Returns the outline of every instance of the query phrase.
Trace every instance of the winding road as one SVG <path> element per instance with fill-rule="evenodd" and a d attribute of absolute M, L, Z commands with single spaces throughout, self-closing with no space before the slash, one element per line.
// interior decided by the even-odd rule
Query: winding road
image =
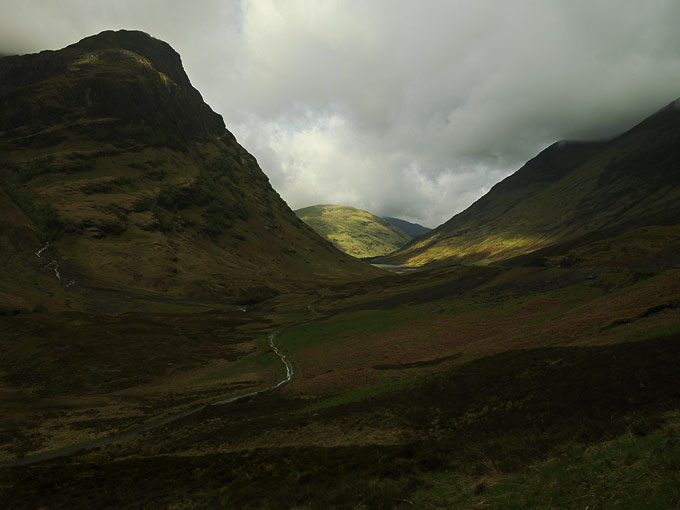
<path fill-rule="evenodd" d="M 271 333 L 269 337 L 269 345 L 282 362 L 286 370 L 286 376 L 274 385 L 258 390 L 225 399 L 185 411 L 121 433 L 51 451 L 13 460 L 0 462 L 0 467 L 11 467 L 31 464 L 60 457 L 67 456 L 80 451 L 116 442 L 125 438 L 163 426 L 185 417 L 195 414 L 209 407 L 223 405 L 277 389 L 291 380 L 294 372 L 292 365 L 288 359 L 275 344 L 276 333 Z"/>

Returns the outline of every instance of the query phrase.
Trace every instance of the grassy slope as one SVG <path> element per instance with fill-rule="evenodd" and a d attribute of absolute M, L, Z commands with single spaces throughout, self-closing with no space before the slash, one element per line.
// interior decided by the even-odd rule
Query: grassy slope
<path fill-rule="evenodd" d="M 5 339 L 0 345 L 3 361 L 3 375 L 0 388 L 3 400 L 2 432 L 0 436 L 0 458 L 5 459 L 36 452 L 52 450 L 109 434 L 166 414 L 272 384 L 278 378 L 277 359 L 266 348 L 266 324 L 237 310 L 205 311 L 169 307 L 166 313 L 133 312 L 117 316 L 102 316 L 77 312 L 20 314 L 0 320 L 0 333 Z"/>
<path fill-rule="evenodd" d="M 429 477 L 426 486 L 418 492 L 414 499 L 421 505 L 430 508 L 549 508 L 670 508 L 680 504 L 680 478 L 678 471 L 680 456 L 677 440 L 680 429 L 680 418 L 676 412 L 670 414 L 661 428 L 647 435 L 641 435 L 628 431 L 613 439 L 593 445 L 575 444 L 550 460 L 533 463 L 524 471 L 511 474 L 498 472 L 479 477 L 448 473 L 440 473 Z"/>
<path fill-rule="evenodd" d="M 49 501 L 57 507 L 108 501 L 113 507 L 162 506 L 257 508 L 320 508 L 501 507 L 545 507 L 553 497 L 554 505 L 573 506 L 583 500 L 625 506 L 625 501 L 649 501 L 666 508 L 677 504 L 677 445 L 669 439 L 677 426 L 680 385 L 677 370 L 680 327 L 679 271 L 638 260 L 633 268 L 612 267 L 594 244 L 599 267 L 471 267 L 445 268 L 322 289 L 315 294 L 276 297 L 270 304 L 270 328 L 287 326 L 279 340 L 297 370 L 293 382 L 279 391 L 230 407 L 212 408 L 163 429 L 72 459 L 7 471 L 6 496 L 16 509 Z M 138 472 L 155 472 L 140 487 Z M 516 483 L 523 484 L 520 492 L 509 490 Z"/>
<path fill-rule="evenodd" d="M 602 237 L 640 226 L 674 223 L 680 191 L 676 170 L 680 156 L 680 109 L 677 101 L 658 112 L 634 128 L 608 142 L 560 142 L 545 150 L 514 174 L 492 188 L 490 192 L 466 210 L 436 229 L 387 258 L 386 262 L 416 265 L 439 260 L 450 260 L 462 262 L 486 262 L 517 256 L 566 239 L 573 239 L 588 233 L 602 231 Z"/>
<path fill-rule="evenodd" d="M 372 257 L 388 254 L 404 245 L 412 237 L 387 221 L 368 212 L 348 206 L 326 205 L 316 205 L 297 210 L 296 214 L 320 235 L 331 242 L 339 249 L 355 257 Z"/>
<path fill-rule="evenodd" d="M 3 220 L 14 234 L 5 238 L 16 258 L 30 258 L 47 240 L 51 240 L 50 257 L 59 261 L 62 274 L 82 288 L 116 287 L 121 290 L 179 296 L 201 300 L 254 301 L 318 278 L 358 278 L 372 275 L 371 269 L 327 245 L 291 212 L 271 186 L 255 161 L 224 128 L 220 118 L 204 104 L 177 62 L 173 65 L 171 49 L 153 45 L 159 42 L 143 36 L 141 42 L 111 32 L 59 51 L 12 58 L 1 71 L 9 76 L 0 92 L 7 103 L 16 107 L 4 110 L 0 167 L 3 207 L 13 207 L 14 215 Z M 4 282 L 17 281 L 17 273 L 5 266 L 0 278 Z M 6 304 L 23 299 L 14 291 L 5 300 Z M 122 46 L 134 47 L 139 46 L 139 54 Z M 38 293 L 30 300 L 43 299 Z"/>

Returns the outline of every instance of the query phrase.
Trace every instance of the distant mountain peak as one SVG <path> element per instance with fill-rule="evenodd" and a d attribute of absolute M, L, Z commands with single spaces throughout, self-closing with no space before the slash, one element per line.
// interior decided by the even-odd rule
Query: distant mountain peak
<path fill-rule="evenodd" d="M 107 50 L 115 48 L 131 51 L 144 57 L 160 72 L 166 75 L 175 83 L 183 89 L 192 88 L 189 79 L 184 70 L 180 56 L 168 43 L 155 38 L 144 32 L 135 30 L 120 30 L 116 31 L 108 30 L 95 35 L 87 37 L 67 47 L 68 48 L 88 51 Z"/>

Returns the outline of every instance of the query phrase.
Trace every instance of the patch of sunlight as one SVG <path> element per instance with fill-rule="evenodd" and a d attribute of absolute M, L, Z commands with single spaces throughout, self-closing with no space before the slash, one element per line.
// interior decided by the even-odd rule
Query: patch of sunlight
<path fill-rule="evenodd" d="M 504 254 L 513 256 L 532 251 L 553 242 L 550 238 L 534 235 L 513 237 L 503 236 L 492 236 L 481 240 L 461 242 L 454 238 L 443 241 L 419 254 L 407 259 L 406 265 L 420 266 L 427 263 L 452 258 L 479 257 L 476 264 L 486 265 Z"/>

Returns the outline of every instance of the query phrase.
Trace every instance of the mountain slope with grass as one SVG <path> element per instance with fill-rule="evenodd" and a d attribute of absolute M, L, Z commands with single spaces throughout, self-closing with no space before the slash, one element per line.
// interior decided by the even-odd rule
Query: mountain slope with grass
<path fill-rule="evenodd" d="M 390 263 L 417 265 L 438 261 L 473 263 L 495 261 L 525 254 L 541 248 L 586 236 L 589 242 L 621 235 L 640 227 L 674 225 L 680 216 L 680 99 L 670 104 L 628 131 L 607 141 L 591 142 L 564 141 L 553 144 L 527 163 L 515 173 L 494 186 L 488 193 L 471 206 L 428 234 L 414 241 L 386 259 Z"/>
<path fill-rule="evenodd" d="M 390 217 L 383 217 L 387 222 L 396 227 L 402 230 L 412 237 L 417 237 L 431 231 L 432 229 L 421 225 L 416 223 L 412 223 L 398 218 Z"/>
<path fill-rule="evenodd" d="M 66 281 L 79 288 L 109 288 L 195 299 L 247 303 L 265 298 L 320 277 L 347 279 L 370 276 L 373 269 L 335 250 L 298 219 L 274 190 L 255 160 L 226 129 L 221 116 L 212 111 L 189 81 L 178 55 L 168 44 L 139 31 L 104 32 L 57 51 L 2 58 L 0 66 L 0 207 L 3 211 L 0 241 L 3 247 L 2 300 L 8 306 L 32 306 L 31 290 L 43 285 L 46 294 L 63 304 Z M 58 265 L 62 284 L 57 283 L 53 266 Z M 40 259 L 33 255 L 48 244 Z"/>
<path fill-rule="evenodd" d="M 369 212 L 351 207 L 336 205 L 316 205 L 296 210 L 296 214 L 319 234 L 339 249 L 355 257 L 373 257 L 387 254 L 401 247 L 413 237 L 390 222 Z"/>

